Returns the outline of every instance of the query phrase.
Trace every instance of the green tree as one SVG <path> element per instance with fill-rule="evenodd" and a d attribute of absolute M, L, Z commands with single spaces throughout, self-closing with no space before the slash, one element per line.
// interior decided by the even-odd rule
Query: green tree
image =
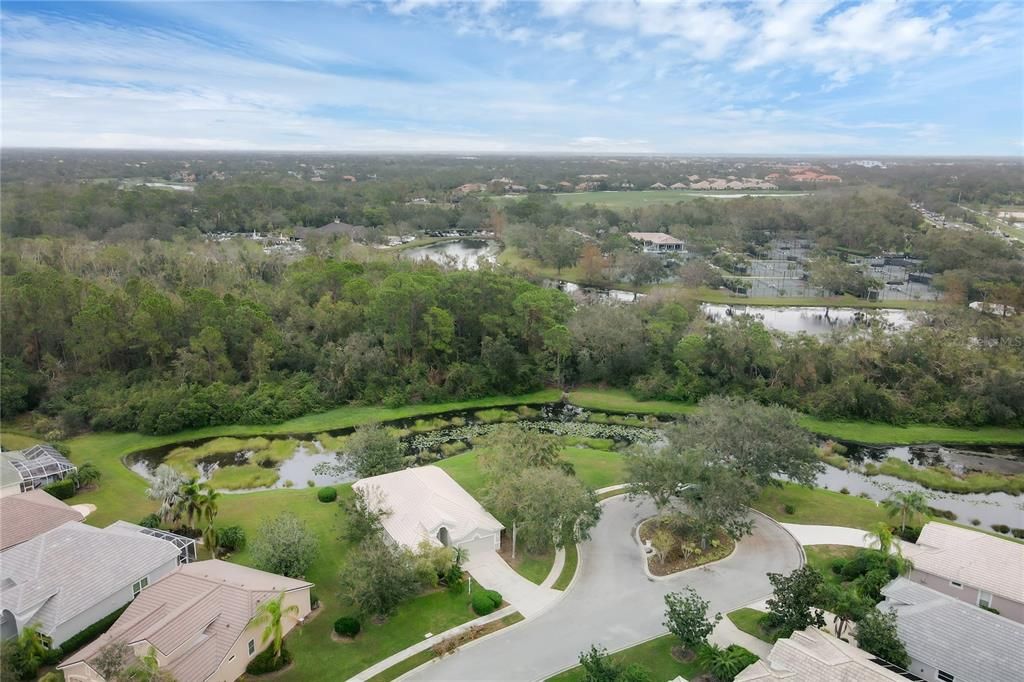
<path fill-rule="evenodd" d="M 905 647 L 898 635 L 896 614 L 892 609 L 885 612 L 876 609 L 869 609 L 857 623 L 856 638 L 860 648 L 892 664 L 907 669 L 910 664 L 910 658 L 906 651 Z"/>
<path fill-rule="evenodd" d="M 150 485 L 146 492 L 148 497 L 160 503 L 158 514 L 164 524 L 170 523 L 175 514 L 179 513 L 180 508 L 179 503 L 181 489 L 187 481 L 185 476 L 167 464 L 162 464 L 157 467 Z"/>
<path fill-rule="evenodd" d="M 686 587 L 683 591 L 670 593 L 665 596 L 666 609 L 664 626 L 682 642 L 683 646 L 692 651 L 696 651 L 701 645 L 706 644 L 708 638 L 722 618 L 721 613 L 716 613 L 712 618 L 708 617 L 709 602 L 701 598 L 692 587 Z"/>
<path fill-rule="evenodd" d="M 92 463 L 88 462 L 83 462 L 78 468 L 74 476 L 77 487 L 88 487 L 97 484 L 102 477 L 102 471 Z"/>
<path fill-rule="evenodd" d="M 776 573 L 767 573 L 769 580 L 773 587 L 773 595 L 766 602 L 768 608 L 767 621 L 770 627 L 780 630 L 784 636 L 789 636 L 792 632 L 812 626 L 821 628 L 826 624 L 822 611 L 814 606 L 819 602 L 824 578 L 811 566 L 804 566 L 793 571 L 787 576 Z"/>
<path fill-rule="evenodd" d="M 157 654 L 155 647 L 150 646 L 146 654 L 142 658 L 138 659 L 122 673 L 122 679 L 126 682 L 175 682 L 175 678 L 168 672 L 160 669 Z"/>
<path fill-rule="evenodd" d="M 710 672 L 716 682 L 732 682 L 737 675 L 750 665 L 758 660 L 758 657 L 739 645 L 731 645 L 723 649 L 715 644 L 704 644 L 698 652 L 697 660 L 704 668 Z"/>
<path fill-rule="evenodd" d="M 345 510 L 345 522 L 342 533 L 343 538 L 350 543 L 357 544 L 368 538 L 375 537 L 380 537 L 383 532 L 382 520 L 392 512 L 385 507 L 383 493 L 378 487 L 372 486 L 367 490 L 353 488 L 352 495 L 342 503 Z"/>
<path fill-rule="evenodd" d="M 188 528 L 195 528 L 195 521 L 200 520 L 202 512 L 202 496 L 199 484 L 196 479 L 192 479 L 180 485 L 178 493 L 174 514 L 176 518 L 183 518 Z"/>
<path fill-rule="evenodd" d="M 257 568 L 273 573 L 295 578 L 303 576 L 319 552 L 319 542 L 315 535 L 309 531 L 304 522 L 290 512 L 283 512 L 274 517 L 263 521 L 250 545 L 250 557 Z"/>
<path fill-rule="evenodd" d="M 899 515 L 901 531 L 905 530 L 908 519 L 912 519 L 917 515 L 928 513 L 928 507 L 927 498 L 919 491 L 899 491 L 894 493 L 881 502 L 891 517 Z"/>
<path fill-rule="evenodd" d="M 868 532 L 863 535 L 870 545 L 877 544 L 879 551 L 886 555 L 890 553 L 894 545 L 894 536 L 891 528 L 888 523 L 879 521 L 871 524 Z M 896 543 L 898 549 L 901 547 Z"/>
<path fill-rule="evenodd" d="M 482 468 L 496 484 L 503 478 L 532 467 L 557 468 L 569 474 L 574 474 L 572 466 L 561 457 L 561 442 L 558 437 L 532 429 L 527 429 L 514 424 L 500 424 L 481 440 L 479 460 Z"/>
<path fill-rule="evenodd" d="M 274 658 L 280 658 L 281 654 L 284 627 L 283 620 L 290 617 L 294 619 L 300 611 L 297 605 L 284 606 L 285 593 L 281 592 L 277 597 L 270 598 L 258 605 L 256 613 L 250 623 L 257 626 L 263 626 L 261 638 L 261 643 L 273 642 Z"/>
<path fill-rule="evenodd" d="M 89 665 L 99 673 L 101 677 L 107 680 L 114 680 L 119 679 L 120 674 L 131 665 L 135 658 L 133 648 L 122 640 L 114 640 L 102 647 L 96 655 L 89 661 Z"/>
<path fill-rule="evenodd" d="M 345 453 L 357 477 L 365 478 L 395 471 L 402 468 L 402 453 L 400 440 L 380 425 L 374 424 L 357 428 L 345 443 Z"/>
<path fill-rule="evenodd" d="M 346 600 L 354 605 L 361 615 L 386 617 L 392 614 L 398 605 L 418 593 L 422 587 L 421 576 L 417 571 L 413 553 L 379 537 L 369 537 L 350 555 L 341 577 L 341 593 Z"/>
<path fill-rule="evenodd" d="M 582 652 L 579 656 L 580 665 L 583 669 L 583 682 L 652 682 L 652 677 L 649 670 L 638 664 L 633 664 L 622 666 L 609 656 L 605 648 L 592 645 L 588 651 Z"/>

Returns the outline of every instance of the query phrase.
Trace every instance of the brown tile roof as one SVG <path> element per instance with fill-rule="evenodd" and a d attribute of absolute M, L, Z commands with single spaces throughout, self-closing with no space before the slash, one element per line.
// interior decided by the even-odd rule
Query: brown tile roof
<path fill-rule="evenodd" d="M 83 521 L 82 514 L 40 489 L 0 498 L 0 551 L 24 542 L 71 521 Z"/>

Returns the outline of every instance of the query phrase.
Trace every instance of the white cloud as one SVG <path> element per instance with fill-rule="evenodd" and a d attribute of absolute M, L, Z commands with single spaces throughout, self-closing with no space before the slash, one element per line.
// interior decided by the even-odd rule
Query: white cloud
<path fill-rule="evenodd" d="M 556 49 L 570 51 L 580 50 L 583 46 L 584 38 L 584 33 L 577 31 L 546 36 L 543 40 L 545 47 L 552 49 Z"/>

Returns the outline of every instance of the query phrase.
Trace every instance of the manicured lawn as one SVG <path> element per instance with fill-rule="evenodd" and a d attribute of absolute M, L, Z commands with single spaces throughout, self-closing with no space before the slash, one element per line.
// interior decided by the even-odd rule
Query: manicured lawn
<path fill-rule="evenodd" d="M 18 450 L 27 448 L 41 441 L 37 438 L 12 431 L 5 430 L 0 436 L 0 443 L 4 450 Z"/>
<path fill-rule="evenodd" d="M 553 589 L 563 591 L 569 586 L 575 576 L 579 560 L 578 549 L 575 544 L 565 546 L 565 562 L 561 572 L 552 586 Z"/>
<path fill-rule="evenodd" d="M 801 415 L 799 423 L 810 431 L 835 438 L 869 444 L 953 443 L 970 444 L 1024 444 L 1024 429 L 989 426 L 974 429 L 923 424 L 913 424 L 905 426 L 859 421 L 829 421 Z M 580 388 L 569 393 L 571 402 L 585 408 L 603 411 L 626 412 L 641 414 L 685 414 L 695 411 L 696 405 L 671 401 L 641 401 L 634 398 L 627 392 L 617 389 Z"/>
<path fill-rule="evenodd" d="M 679 645 L 679 640 L 673 635 L 667 634 L 662 636 L 612 654 L 612 658 L 623 665 L 627 665 L 635 663 L 644 666 L 651 674 L 651 679 L 659 682 L 674 679 L 677 675 L 689 680 L 705 672 L 697 662 L 683 663 L 672 657 L 672 648 Z M 581 682 L 584 678 L 584 672 L 580 665 L 548 678 L 548 682 Z"/>
<path fill-rule="evenodd" d="M 550 573 L 555 559 L 555 551 L 553 547 L 540 554 L 527 553 L 521 546 L 517 547 L 516 559 L 511 561 L 511 542 L 509 538 L 504 538 L 501 556 L 518 573 L 528 580 L 538 585 L 542 583 Z"/>
<path fill-rule="evenodd" d="M 858 552 L 859 548 L 843 545 L 812 545 L 804 547 L 808 565 L 814 568 L 829 582 L 836 584 L 842 584 L 842 578 L 831 570 L 831 562 L 837 558 L 850 559 Z"/>
<path fill-rule="evenodd" d="M 876 522 L 890 520 L 885 509 L 866 499 L 817 488 L 808 488 L 793 484 L 785 483 L 781 488 L 773 486 L 765 488 L 753 507 L 779 521 L 787 523 L 843 526 L 866 529 Z M 784 507 L 788 504 L 795 508 L 793 514 L 787 514 Z"/>
<path fill-rule="evenodd" d="M 764 612 L 748 608 L 742 608 L 726 614 L 727 616 L 738 629 L 754 637 L 770 644 L 775 642 L 778 637 L 774 634 L 761 627 L 760 620 L 765 614 Z"/>

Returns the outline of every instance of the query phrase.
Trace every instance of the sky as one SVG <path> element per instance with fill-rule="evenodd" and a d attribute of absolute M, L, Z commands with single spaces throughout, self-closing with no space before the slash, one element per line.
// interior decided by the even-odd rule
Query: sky
<path fill-rule="evenodd" d="M 0 8 L 1 146 L 146 149 L 646 154 L 1022 155 L 1024 148 L 1024 5 L 1019 0 L 906 2 L 899 0 L 755 0 L 725 3 L 696 0 L 476 0 L 402 0 L 315 2 L 22 3 L 5 0 Z"/>

